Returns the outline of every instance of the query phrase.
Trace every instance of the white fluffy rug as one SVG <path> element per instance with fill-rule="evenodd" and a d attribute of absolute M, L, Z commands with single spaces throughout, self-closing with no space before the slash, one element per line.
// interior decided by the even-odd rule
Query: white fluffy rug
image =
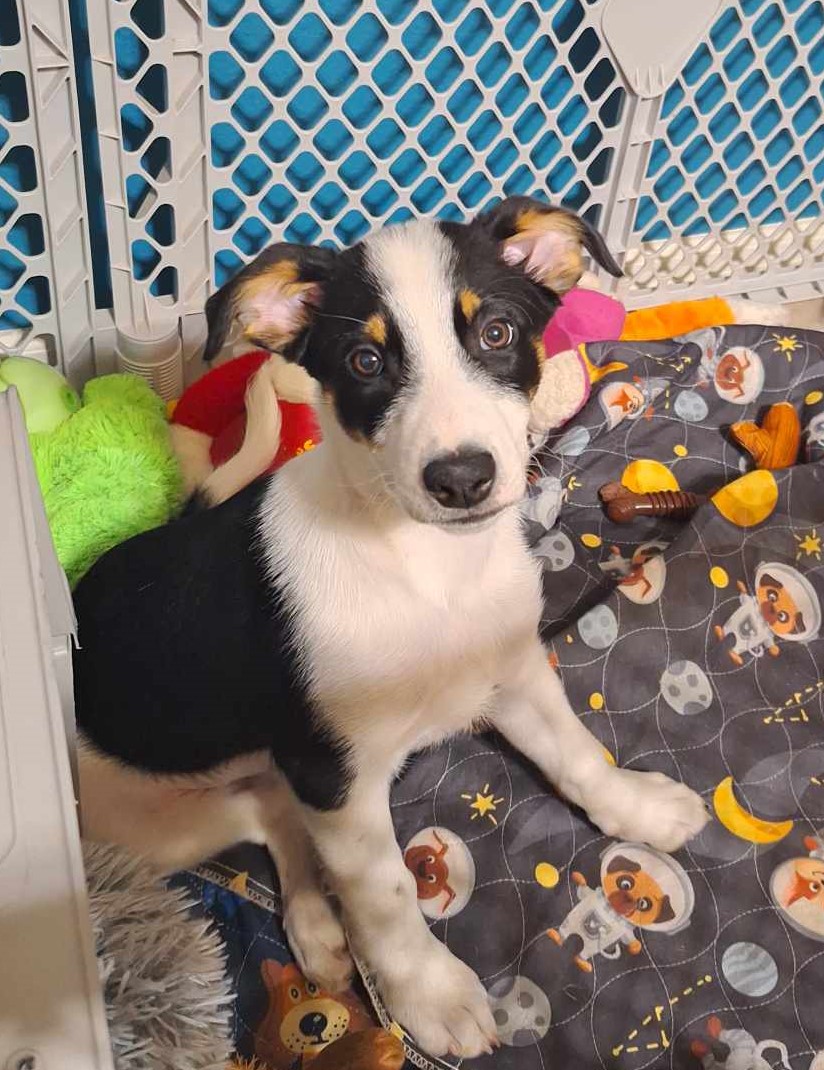
<path fill-rule="evenodd" d="M 116 1070 L 223 1070 L 231 1052 L 232 989 L 225 970 L 223 944 L 210 923 L 189 916 L 190 901 L 182 890 L 170 889 L 139 861 L 117 849 L 102 845 L 84 844 L 84 855 L 91 906 L 91 916 Z"/>

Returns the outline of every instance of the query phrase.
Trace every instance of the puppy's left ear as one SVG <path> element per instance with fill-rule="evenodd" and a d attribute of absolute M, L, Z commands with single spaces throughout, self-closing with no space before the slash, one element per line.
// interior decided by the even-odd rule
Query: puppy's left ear
<path fill-rule="evenodd" d="M 525 197 L 513 197 L 505 200 L 492 210 L 478 217 L 477 222 L 485 227 L 500 244 L 502 257 L 508 264 L 521 266 L 534 281 L 558 294 L 564 294 L 577 284 L 584 271 L 583 254 L 587 250 L 598 264 L 615 277 L 621 277 L 622 271 L 607 248 L 603 238 L 586 220 L 565 209 L 551 207 L 536 199 Z"/>

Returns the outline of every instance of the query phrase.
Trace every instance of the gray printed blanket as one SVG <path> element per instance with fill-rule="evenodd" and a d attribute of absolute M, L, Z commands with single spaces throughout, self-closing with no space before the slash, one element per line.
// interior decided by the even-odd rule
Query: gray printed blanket
<path fill-rule="evenodd" d="M 418 882 L 419 904 L 435 934 L 477 971 L 488 989 L 503 1045 L 495 1055 L 463 1065 L 492 1070 L 694 1068 L 824 1070 L 824 640 L 821 636 L 824 589 L 824 334 L 732 326 L 658 343 L 603 343 L 588 347 L 589 360 L 603 372 L 584 411 L 542 445 L 523 510 L 528 537 L 545 573 L 544 638 L 575 708 L 618 764 L 680 777 L 704 796 L 714 818 L 698 838 L 671 858 L 640 844 L 610 841 L 554 795 L 529 764 L 494 737 L 460 738 L 416 758 L 393 791 L 393 810 L 399 842 Z M 300 1048 L 282 1026 L 283 989 L 311 998 L 291 959 L 280 927 L 275 879 L 263 854 L 245 846 L 182 878 L 223 930 L 239 989 L 236 1016 L 237 1050 L 277 1070 L 307 1067 L 330 1038 L 322 1029 Z M 758 418 L 770 403 L 792 402 L 805 432 L 798 465 L 775 473 L 756 471 L 725 432 L 734 421 Z M 646 518 L 618 527 L 604 517 L 598 487 L 616 479 L 637 490 L 675 488 L 715 495 L 688 523 Z M 323 1018 L 344 1031 L 369 1022 L 367 988 L 328 1000 Z M 435 1065 L 409 1045 L 412 1065 Z"/>

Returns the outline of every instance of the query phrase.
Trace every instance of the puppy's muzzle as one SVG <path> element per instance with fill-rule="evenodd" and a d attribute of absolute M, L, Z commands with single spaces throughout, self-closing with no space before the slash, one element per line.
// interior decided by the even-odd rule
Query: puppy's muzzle
<path fill-rule="evenodd" d="M 429 462 L 423 470 L 422 477 L 425 488 L 431 497 L 443 507 L 449 509 L 469 509 L 485 501 L 489 496 L 495 481 L 496 465 L 492 454 L 484 450 L 464 448 L 441 456 Z"/>

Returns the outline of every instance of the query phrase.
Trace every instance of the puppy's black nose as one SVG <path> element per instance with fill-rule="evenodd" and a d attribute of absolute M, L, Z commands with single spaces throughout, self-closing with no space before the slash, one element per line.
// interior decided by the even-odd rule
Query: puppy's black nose
<path fill-rule="evenodd" d="M 462 449 L 455 452 L 443 455 L 427 464 L 423 471 L 423 482 L 430 495 L 445 508 L 456 509 L 467 509 L 484 501 L 489 495 L 495 478 L 496 468 L 493 456 L 488 451 Z"/>
<path fill-rule="evenodd" d="M 328 1024 L 328 1020 L 326 1016 L 318 1012 L 305 1014 L 300 1020 L 299 1025 L 300 1032 L 305 1036 L 313 1039 L 318 1043 L 322 1042 L 324 1033 Z"/>

